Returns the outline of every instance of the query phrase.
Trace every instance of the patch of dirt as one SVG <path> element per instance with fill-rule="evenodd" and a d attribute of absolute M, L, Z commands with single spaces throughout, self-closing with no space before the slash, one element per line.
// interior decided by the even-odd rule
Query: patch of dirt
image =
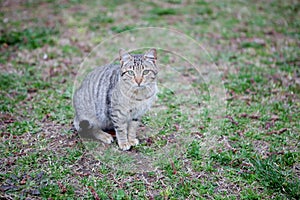
<path fill-rule="evenodd" d="M 264 158 L 266 158 L 270 155 L 269 154 L 270 149 L 269 151 L 270 144 L 268 142 L 261 140 L 256 140 L 252 142 L 254 149 L 254 150 Z"/>

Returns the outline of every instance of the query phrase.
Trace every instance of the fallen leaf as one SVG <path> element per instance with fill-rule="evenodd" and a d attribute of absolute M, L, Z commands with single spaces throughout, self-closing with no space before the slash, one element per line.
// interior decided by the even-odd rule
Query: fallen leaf
<path fill-rule="evenodd" d="M 268 156 L 277 155 L 283 155 L 284 153 L 284 151 L 281 151 L 277 152 L 268 152 L 267 154 Z"/>
<path fill-rule="evenodd" d="M 27 180 L 27 178 L 23 178 L 20 182 L 20 185 L 25 185 Z"/>
<path fill-rule="evenodd" d="M 0 113 L 0 125 L 3 124 L 7 124 L 15 122 L 15 120 L 13 116 L 9 114 L 3 113 L 5 114 Z"/>
<path fill-rule="evenodd" d="M 238 116 L 245 118 L 255 119 L 259 119 L 260 117 L 260 116 L 256 114 L 252 114 L 250 115 L 246 113 L 242 113 Z"/>
<path fill-rule="evenodd" d="M 287 132 L 287 128 L 283 128 L 279 130 L 276 130 L 266 133 L 268 135 L 277 134 L 281 134 L 285 132 L 286 130 Z"/>
<path fill-rule="evenodd" d="M 243 130 L 239 130 L 236 132 L 239 136 L 243 136 L 244 132 Z"/>
<path fill-rule="evenodd" d="M 246 113 L 241 113 L 239 116 L 244 118 L 248 117 L 248 114 Z"/>
<path fill-rule="evenodd" d="M 60 192 L 63 194 L 67 192 L 67 188 L 60 182 L 58 180 L 58 185 L 60 189 Z"/>
<path fill-rule="evenodd" d="M 279 120 L 279 116 L 276 115 L 272 115 L 270 119 L 271 121 L 275 121 Z"/>
<path fill-rule="evenodd" d="M 287 128 L 283 128 L 279 130 L 278 133 L 279 134 L 281 134 L 285 132 L 286 130 L 287 132 Z"/>
<path fill-rule="evenodd" d="M 234 120 L 231 116 L 225 116 L 225 118 L 229 119 L 231 123 L 237 126 L 238 125 L 240 124 Z"/>
<path fill-rule="evenodd" d="M 180 126 L 178 124 L 174 124 L 174 126 L 177 132 L 180 128 Z"/>
<path fill-rule="evenodd" d="M 171 161 L 171 166 L 173 170 L 173 173 L 174 175 L 177 174 L 177 171 L 175 167 L 174 162 Z"/>
<path fill-rule="evenodd" d="M 27 91 L 29 93 L 34 93 L 38 91 L 38 89 L 36 88 L 28 88 Z"/>
<path fill-rule="evenodd" d="M 267 130 L 274 126 L 274 121 L 270 121 L 272 122 L 266 122 L 265 127 L 266 131 Z"/>
<path fill-rule="evenodd" d="M 92 186 L 89 186 L 89 188 L 95 200 L 100 200 L 100 199 L 98 195 Z"/>
<path fill-rule="evenodd" d="M 249 118 L 254 119 L 259 119 L 261 117 L 258 115 L 252 114 L 254 115 L 250 115 Z"/>
<path fill-rule="evenodd" d="M 204 134 L 203 134 L 199 132 L 192 132 L 192 134 L 197 136 L 199 138 L 204 138 Z"/>
<path fill-rule="evenodd" d="M 146 139 L 146 142 L 147 146 L 151 146 L 152 143 L 153 145 L 153 139 L 150 137 Z"/>

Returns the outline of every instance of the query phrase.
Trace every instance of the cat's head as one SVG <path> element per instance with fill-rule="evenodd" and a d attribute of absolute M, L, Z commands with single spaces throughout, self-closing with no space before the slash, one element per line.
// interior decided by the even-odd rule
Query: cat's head
<path fill-rule="evenodd" d="M 121 48 L 119 52 L 120 57 L 121 71 L 121 76 L 122 80 L 126 82 L 132 86 L 133 87 L 146 87 L 154 83 L 155 83 L 158 71 L 157 64 L 156 66 L 157 56 L 156 49 L 151 49 L 144 54 L 130 54 Z"/>

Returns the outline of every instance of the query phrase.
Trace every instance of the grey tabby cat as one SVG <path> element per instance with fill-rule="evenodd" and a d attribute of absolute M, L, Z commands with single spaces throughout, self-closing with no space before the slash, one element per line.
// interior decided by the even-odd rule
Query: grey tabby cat
<path fill-rule="evenodd" d="M 113 137 L 105 131 L 111 130 L 115 130 L 119 147 L 123 150 L 129 150 L 131 146 L 139 144 L 139 141 L 136 137 L 136 133 L 141 117 L 150 107 L 156 98 L 157 88 L 156 80 L 158 72 L 158 68 L 156 64 L 157 58 L 156 49 L 151 49 L 144 54 L 131 55 L 122 49 L 119 51 L 120 59 L 120 65 L 115 64 L 111 64 L 96 68 L 90 73 L 87 76 L 82 83 L 81 87 L 76 91 L 73 98 L 73 102 L 75 109 L 75 114 L 74 125 L 81 135 L 84 135 L 92 133 L 92 137 L 109 144 L 113 141 Z"/>

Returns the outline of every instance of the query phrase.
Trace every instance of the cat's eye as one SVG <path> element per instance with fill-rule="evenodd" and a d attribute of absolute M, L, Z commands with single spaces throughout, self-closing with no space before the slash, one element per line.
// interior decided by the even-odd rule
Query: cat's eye
<path fill-rule="evenodd" d="M 128 70 L 127 73 L 131 76 L 133 76 L 134 75 L 134 71 L 130 70 Z"/>
<path fill-rule="evenodd" d="M 143 73 L 143 75 L 147 75 L 150 71 L 148 70 L 144 70 Z"/>

